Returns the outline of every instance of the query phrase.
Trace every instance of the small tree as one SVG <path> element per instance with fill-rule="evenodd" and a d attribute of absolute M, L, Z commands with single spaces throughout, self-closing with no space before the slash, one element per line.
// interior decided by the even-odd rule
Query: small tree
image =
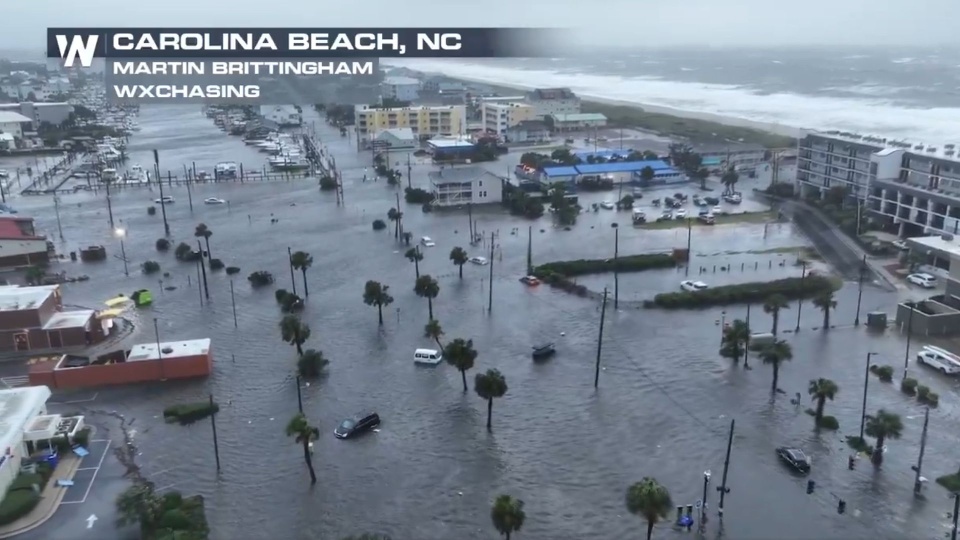
<path fill-rule="evenodd" d="M 522 500 L 516 499 L 508 495 L 499 495 L 494 502 L 491 511 L 491 518 L 494 526 L 501 535 L 510 540 L 512 532 L 520 531 L 525 520 L 524 503 Z"/>
<path fill-rule="evenodd" d="M 168 239 L 164 238 L 161 238 L 156 241 L 155 246 L 157 251 L 164 252 L 168 251 L 170 247 L 170 243 Z"/>
<path fill-rule="evenodd" d="M 296 347 L 298 355 L 302 356 L 304 353 L 302 346 L 309 338 L 311 333 L 310 327 L 301 321 L 300 318 L 294 315 L 285 315 L 278 325 L 281 331 L 281 336 L 284 341 Z"/>
<path fill-rule="evenodd" d="M 316 484 L 317 478 L 312 462 L 312 454 L 310 448 L 311 443 L 319 437 L 319 429 L 313 426 L 310 426 L 304 414 L 300 413 L 292 417 L 288 423 L 285 430 L 288 437 L 295 437 L 295 442 L 302 445 L 304 458 L 306 464 L 311 478 L 311 485 Z"/>
<path fill-rule="evenodd" d="M 308 349 L 298 358 L 297 365 L 297 370 L 300 376 L 306 378 L 316 378 L 322 375 L 329 362 L 324 356 L 322 352 L 312 349 Z"/>
<path fill-rule="evenodd" d="M 440 341 L 440 337 L 444 335 L 444 333 L 440 324 L 438 320 L 431 319 L 425 326 L 425 337 L 435 340 L 438 346 L 441 351 L 443 350 L 443 346 Z"/>
<path fill-rule="evenodd" d="M 721 343 L 720 355 L 727 358 L 733 359 L 736 365 L 744 355 L 750 335 L 750 329 L 745 321 L 738 319 L 732 322 L 729 326 L 723 329 L 722 344 Z"/>
<path fill-rule="evenodd" d="M 145 261 L 141 266 L 142 272 L 147 275 L 153 274 L 161 270 L 160 264 L 155 261 Z"/>
<path fill-rule="evenodd" d="M 379 325 L 383 326 L 383 321 L 382 308 L 390 304 L 394 301 L 393 297 L 388 293 L 389 287 L 373 280 L 368 280 L 365 285 L 363 296 L 364 303 L 369 306 L 376 306 L 378 310 Z"/>
<path fill-rule="evenodd" d="M 655 175 L 655 171 L 649 166 L 645 166 L 640 172 L 642 182 L 646 185 L 650 183 L 654 179 Z"/>
<path fill-rule="evenodd" d="M 472 340 L 464 340 L 460 338 L 456 338 L 447 344 L 443 351 L 443 355 L 446 362 L 460 371 L 462 378 L 464 392 L 468 391 L 467 383 L 465 373 L 474 366 L 475 360 L 478 354 L 474 348 Z"/>
<path fill-rule="evenodd" d="M 833 380 L 822 378 L 810 381 L 808 387 L 808 393 L 816 403 L 815 416 L 815 421 L 818 426 L 822 422 L 825 403 L 828 399 L 832 401 L 839 390 L 838 386 Z"/>
<path fill-rule="evenodd" d="M 200 238 L 204 238 L 207 254 L 208 259 L 212 258 L 212 254 L 210 250 L 209 238 L 213 235 L 212 231 L 203 223 L 199 223 L 195 228 L 194 236 Z"/>
<path fill-rule="evenodd" d="M 433 320 L 432 300 L 438 296 L 440 290 L 437 281 L 429 275 L 418 276 L 415 284 L 414 291 L 417 295 L 428 300 L 429 320 Z"/>
<path fill-rule="evenodd" d="M 462 279 L 463 266 L 468 262 L 469 256 L 463 248 L 459 247 L 454 247 L 450 253 L 449 258 L 454 264 L 458 266 L 459 274 L 459 278 Z"/>
<path fill-rule="evenodd" d="M 400 238 L 401 221 L 402 219 L 403 213 L 396 208 L 390 208 L 387 214 L 389 220 L 395 223 L 395 238 L 398 239 Z"/>
<path fill-rule="evenodd" d="M 779 369 L 782 362 L 787 361 L 792 359 L 792 348 L 788 342 L 781 340 L 777 340 L 761 350 L 760 356 L 763 363 L 771 365 L 773 369 L 772 390 L 775 394 L 778 386 Z"/>
<path fill-rule="evenodd" d="M 405 252 L 405 256 L 409 261 L 415 264 L 416 279 L 420 279 L 419 268 L 419 261 L 423 260 L 424 256 L 420 251 L 418 245 L 414 247 L 409 249 Z"/>
<path fill-rule="evenodd" d="M 45 274 L 44 269 L 38 266 L 34 265 L 29 267 L 26 271 L 25 278 L 28 284 L 33 285 L 38 285 L 42 284 Z"/>
<path fill-rule="evenodd" d="M 196 260 L 196 256 L 195 253 L 190 245 L 184 242 L 180 242 L 175 249 L 175 258 L 180 261 L 191 262 Z"/>
<path fill-rule="evenodd" d="M 837 302 L 834 298 L 832 290 L 822 293 L 813 299 L 813 304 L 823 312 L 823 330 L 825 331 L 829 329 L 830 325 L 830 313 L 832 309 L 836 308 Z"/>
<path fill-rule="evenodd" d="M 309 253 L 302 251 L 296 251 L 291 255 L 290 263 L 294 269 L 300 270 L 302 274 L 304 287 L 304 292 L 306 297 L 309 297 L 309 294 L 306 275 L 307 270 L 312 266 L 313 258 Z"/>
<path fill-rule="evenodd" d="M 734 168 L 730 168 L 725 172 L 721 178 L 721 182 L 724 186 L 724 194 L 730 194 L 735 192 L 735 186 L 739 179 L 739 175 Z"/>
<path fill-rule="evenodd" d="M 492 427 L 492 413 L 493 399 L 502 397 L 508 391 L 508 386 L 505 378 L 499 370 L 494 369 L 490 369 L 485 373 L 478 373 L 475 377 L 475 391 L 477 395 L 486 400 L 488 408 L 487 428 L 489 431 Z"/>
<path fill-rule="evenodd" d="M 261 287 L 269 285 L 274 283 L 274 279 L 273 275 L 269 272 L 265 271 L 255 271 L 248 276 L 248 280 L 253 287 Z"/>
<path fill-rule="evenodd" d="M 867 415 L 866 420 L 865 433 L 869 436 L 876 438 L 876 444 L 871 459 L 875 466 L 880 466 L 883 460 L 884 444 L 887 439 L 900 439 L 902 433 L 903 427 L 902 421 L 899 415 L 881 409 L 874 415 Z"/>
<path fill-rule="evenodd" d="M 386 229 L 387 225 L 386 224 L 383 220 L 379 219 L 375 219 L 372 223 L 372 227 L 374 231 L 378 231 Z"/>
<path fill-rule="evenodd" d="M 788 301 L 783 295 L 777 294 L 772 294 L 766 301 L 763 306 L 764 312 L 770 314 L 772 318 L 772 327 L 771 332 L 775 337 L 778 333 L 778 324 L 780 311 L 789 307 Z"/>
<path fill-rule="evenodd" d="M 641 481 L 630 486 L 626 494 L 626 506 L 629 512 L 635 515 L 643 517 L 647 522 L 647 540 L 651 540 L 654 527 L 659 521 L 666 519 L 673 508 L 673 503 L 669 491 L 652 477 L 644 477 Z"/>

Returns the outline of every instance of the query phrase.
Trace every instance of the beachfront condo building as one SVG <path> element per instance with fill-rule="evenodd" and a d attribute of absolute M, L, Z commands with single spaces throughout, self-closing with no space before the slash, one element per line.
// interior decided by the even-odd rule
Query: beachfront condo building
<path fill-rule="evenodd" d="M 858 203 L 864 204 L 872 219 L 878 221 L 885 229 L 902 237 L 949 233 L 960 234 L 960 161 L 956 145 L 930 146 L 846 133 L 809 133 L 800 139 L 796 183 L 801 196 L 821 196 L 834 186 L 844 186 Z"/>
<path fill-rule="evenodd" d="M 708 168 L 714 167 L 722 170 L 732 168 L 741 173 L 754 172 L 760 164 L 764 162 L 767 154 L 766 148 L 759 144 L 741 143 L 705 143 L 692 145 L 692 150 L 702 157 L 704 165 Z"/>
<path fill-rule="evenodd" d="M 384 130 L 400 128 L 409 128 L 417 138 L 421 139 L 439 136 L 460 136 L 466 132 L 466 111 L 464 105 L 428 106 L 418 106 L 398 108 L 384 108 L 358 104 L 355 108 L 355 122 L 358 146 L 362 148 L 369 146 L 371 139 Z"/>
<path fill-rule="evenodd" d="M 527 94 L 526 102 L 534 106 L 537 112 L 537 120 L 544 120 L 549 116 L 577 114 L 581 113 L 581 99 L 568 88 L 553 88 L 551 89 L 537 89 L 532 91 Z"/>
<path fill-rule="evenodd" d="M 481 122 L 485 131 L 503 137 L 508 130 L 522 122 L 537 119 L 537 109 L 529 103 L 513 102 L 483 101 L 481 105 Z"/>
<path fill-rule="evenodd" d="M 380 91 L 381 99 L 390 99 L 400 101 L 411 102 L 418 99 L 420 90 L 420 80 L 408 77 L 386 77 L 380 86 Z"/>

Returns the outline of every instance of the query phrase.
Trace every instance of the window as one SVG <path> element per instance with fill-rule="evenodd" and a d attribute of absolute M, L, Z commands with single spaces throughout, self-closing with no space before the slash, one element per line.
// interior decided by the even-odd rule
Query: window
<path fill-rule="evenodd" d="M 483 180 L 479 181 L 479 187 L 482 187 L 483 184 L 482 181 Z"/>

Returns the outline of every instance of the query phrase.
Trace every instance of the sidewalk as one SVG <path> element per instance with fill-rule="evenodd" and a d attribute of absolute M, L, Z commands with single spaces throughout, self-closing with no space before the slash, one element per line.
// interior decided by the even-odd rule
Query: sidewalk
<path fill-rule="evenodd" d="M 10 538 L 34 529 L 40 526 L 53 516 L 70 487 L 57 487 L 57 480 L 72 480 L 78 469 L 82 459 L 71 452 L 67 456 L 63 457 L 41 493 L 39 503 L 29 514 L 7 525 L 0 527 L 0 539 Z"/>

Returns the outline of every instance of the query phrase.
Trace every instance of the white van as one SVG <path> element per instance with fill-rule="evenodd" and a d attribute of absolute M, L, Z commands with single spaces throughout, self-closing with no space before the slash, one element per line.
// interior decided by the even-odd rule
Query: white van
<path fill-rule="evenodd" d="M 960 374 L 960 356 L 938 347 L 932 346 L 924 346 L 922 350 L 917 355 L 917 362 L 931 367 L 940 371 L 944 374 L 953 375 Z"/>
<path fill-rule="evenodd" d="M 438 365 L 442 360 L 442 352 L 434 349 L 418 349 L 415 350 L 414 359 L 415 364 L 430 365 Z"/>

